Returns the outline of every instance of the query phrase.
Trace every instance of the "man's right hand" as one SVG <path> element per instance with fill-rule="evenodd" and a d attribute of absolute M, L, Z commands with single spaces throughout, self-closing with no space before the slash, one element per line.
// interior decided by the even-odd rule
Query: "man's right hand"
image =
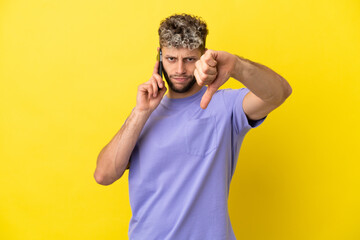
<path fill-rule="evenodd" d="M 159 104 L 166 91 L 167 90 L 163 81 L 158 73 L 159 62 L 156 62 L 152 76 L 149 81 L 142 84 L 138 87 L 137 99 L 137 103 L 134 109 L 121 128 L 113 138 L 100 152 L 97 161 L 97 166 L 94 175 L 95 180 L 100 184 L 105 185 L 109 185 L 121 177 L 126 169 L 129 168 L 129 165 L 132 152 L 136 144 L 142 130 L 149 116 L 156 108 Z"/>
<path fill-rule="evenodd" d="M 152 76 L 149 81 L 146 82 L 138 86 L 137 101 L 135 109 L 138 111 L 151 113 L 152 112 L 156 109 L 165 93 L 167 89 L 166 88 L 164 82 L 158 72 L 159 61 L 157 61 L 155 65 L 154 70 Z"/>

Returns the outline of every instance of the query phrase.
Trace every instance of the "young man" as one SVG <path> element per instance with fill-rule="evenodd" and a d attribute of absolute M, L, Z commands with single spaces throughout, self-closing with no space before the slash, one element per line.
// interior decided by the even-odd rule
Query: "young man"
<path fill-rule="evenodd" d="M 132 213 L 129 228 L 129 238 L 133 240 L 144 239 L 168 239 L 175 240 L 194 239 L 218 240 L 236 239 L 229 219 L 227 203 L 231 179 L 235 170 L 240 148 L 245 135 L 250 129 L 259 126 L 270 112 L 282 104 L 292 91 L 287 81 L 269 68 L 223 51 L 206 50 L 205 42 L 208 31 L 206 23 L 197 17 L 184 14 L 171 16 L 161 22 L 159 30 L 160 44 L 163 57 L 164 75 L 169 87 L 167 95 L 165 85 L 158 72 L 159 62 L 156 62 L 151 79 L 138 87 L 136 106 L 117 134 L 100 152 L 94 176 L 99 184 L 108 185 L 120 178 L 126 169 L 129 169 L 129 190 Z M 247 88 L 218 90 L 230 77 L 240 81 Z"/>

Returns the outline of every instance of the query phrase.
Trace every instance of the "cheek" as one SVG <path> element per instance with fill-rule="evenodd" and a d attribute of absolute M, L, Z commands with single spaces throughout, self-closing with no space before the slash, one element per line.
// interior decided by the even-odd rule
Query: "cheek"
<path fill-rule="evenodd" d="M 167 64 L 163 62 L 163 69 L 168 73 L 166 74 L 170 75 L 172 70 L 171 71 L 171 66 L 170 66 Z"/>
<path fill-rule="evenodd" d="M 187 67 L 187 71 L 189 74 L 193 74 L 196 68 L 195 64 L 191 64 L 191 65 Z"/>

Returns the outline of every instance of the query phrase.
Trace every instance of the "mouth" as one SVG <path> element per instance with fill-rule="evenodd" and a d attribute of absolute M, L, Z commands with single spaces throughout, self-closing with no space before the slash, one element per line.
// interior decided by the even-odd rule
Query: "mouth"
<path fill-rule="evenodd" d="M 184 82 L 190 79 L 189 77 L 180 77 L 182 78 L 178 77 L 173 77 L 172 79 L 177 82 Z"/>

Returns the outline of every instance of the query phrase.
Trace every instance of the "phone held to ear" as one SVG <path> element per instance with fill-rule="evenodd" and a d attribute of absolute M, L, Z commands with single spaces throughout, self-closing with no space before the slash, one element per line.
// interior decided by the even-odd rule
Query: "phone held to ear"
<path fill-rule="evenodd" d="M 163 68 L 162 59 L 162 50 L 160 49 L 157 56 L 157 59 L 159 62 L 158 72 L 162 79 Z M 160 90 L 159 86 L 158 89 L 159 90 Z"/>
<path fill-rule="evenodd" d="M 162 50 L 160 49 L 158 53 L 157 59 L 159 62 L 158 72 L 161 77 L 162 77 L 162 68 L 163 70 L 162 61 Z"/>

